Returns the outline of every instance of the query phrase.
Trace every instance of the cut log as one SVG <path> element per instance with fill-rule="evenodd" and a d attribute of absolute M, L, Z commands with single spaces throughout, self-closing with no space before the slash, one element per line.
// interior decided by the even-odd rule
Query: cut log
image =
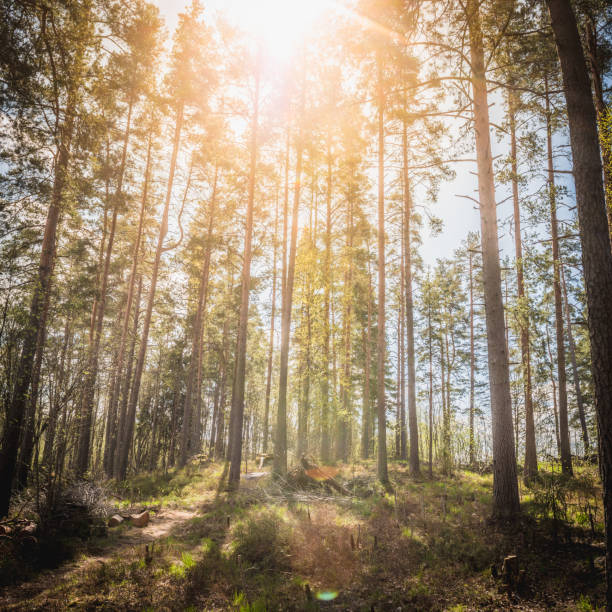
<path fill-rule="evenodd" d="M 124 521 L 123 517 L 117 514 L 111 516 L 108 521 L 108 526 L 111 527 L 115 527 L 119 525 Z"/>
<path fill-rule="evenodd" d="M 301 463 L 306 475 L 315 481 L 327 483 L 331 488 L 344 495 L 351 496 L 351 492 L 332 477 L 338 472 L 334 468 L 324 467 L 320 467 L 310 459 L 303 455 L 301 459 Z"/>
<path fill-rule="evenodd" d="M 149 512 L 146 510 L 139 514 L 131 515 L 130 518 L 131 524 L 137 527 L 144 527 L 148 525 L 150 518 Z"/>

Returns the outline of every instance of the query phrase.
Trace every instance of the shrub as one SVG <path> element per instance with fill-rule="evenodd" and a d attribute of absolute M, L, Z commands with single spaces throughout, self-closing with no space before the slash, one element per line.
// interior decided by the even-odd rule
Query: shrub
<path fill-rule="evenodd" d="M 233 553 L 236 558 L 262 569 L 284 569 L 289 567 L 290 530 L 288 525 L 277 509 L 267 509 L 255 508 L 247 518 L 236 524 L 232 533 L 233 545 Z"/>

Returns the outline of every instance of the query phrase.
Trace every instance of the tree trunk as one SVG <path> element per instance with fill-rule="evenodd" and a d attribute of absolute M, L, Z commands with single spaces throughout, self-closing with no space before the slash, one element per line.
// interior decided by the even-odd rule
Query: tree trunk
<path fill-rule="evenodd" d="M 133 99 L 129 100 L 126 125 L 116 191 L 114 195 L 113 209 L 103 269 L 99 291 L 97 308 L 94 314 L 94 332 L 93 341 L 90 346 L 87 372 L 79 421 L 79 436 L 76 466 L 77 477 L 82 477 L 87 471 L 89 463 L 90 446 L 95 393 L 98 370 L 100 347 L 107 295 L 107 290 L 111 259 L 119 210 L 122 205 L 122 189 L 127 157 L 130 136 Z"/>
<path fill-rule="evenodd" d="M 433 366 L 432 359 L 433 355 L 432 338 L 431 303 L 428 306 L 428 349 L 429 371 L 429 433 L 428 448 L 429 470 L 429 477 L 433 478 Z"/>
<path fill-rule="evenodd" d="M 182 349 L 176 359 L 176 375 L 174 381 L 173 397 L 172 401 L 170 423 L 170 436 L 168 448 L 168 456 L 167 465 L 173 468 L 176 458 L 177 436 L 177 425 L 179 405 L 180 384 L 183 356 Z"/>
<path fill-rule="evenodd" d="M 372 287 L 370 267 L 368 262 L 368 280 L 367 313 L 367 324 L 363 334 L 365 350 L 364 377 L 363 405 L 362 410 L 362 438 L 361 453 L 362 459 L 368 459 L 371 455 L 372 436 L 373 432 L 370 385 L 371 383 L 371 341 Z"/>
<path fill-rule="evenodd" d="M 287 272 L 282 301 L 280 360 L 279 383 L 279 394 L 277 408 L 277 419 L 275 436 L 273 473 L 279 476 L 284 476 L 287 472 L 287 399 L 288 364 L 292 306 L 297 244 L 298 224 L 303 150 L 302 133 L 300 129 L 296 149 L 296 164 L 290 247 L 287 265 Z M 305 91 L 303 83 L 301 108 L 303 109 Z"/>
<path fill-rule="evenodd" d="M 469 458 L 470 466 L 474 466 L 476 461 L 475 454 L 474 419 L 475 413 L 475 348 L 474 325 L 474 307 L 473 284 L 473 250 L 470 249 L 468 253 L 469 257 L 469 298 L 470 302 L 469 311 L 470 339 L 470 380 L 469 403 Z"/>
<path fill-rule="evenodd" d="M 550 335 L 547 323 L 546 330 L 546 342 L 548 357 L 550 379 L 552 388 L 553 410 L 557 451 L 559 458 L 561 455 L 561 443 L 559 431 L 559 423 L 557 403 L 557 386 L 554 374 L 554 364 L 552 352 L 550 344 Z"/>
<path fill-rule="evenodd" d="M 547 79 L 545 76 L 545 108 L 547 139 L 548 179 L 551 231 L 553 264 L 554 270 L 553 279 L 557 360 L 558 400 L 560 447 L 562 470 L 564 474 L 572 475 L 572 466 L 568 419 L 566 369 L 563 314 L 562 303 L 562 295 L 560 277 L 560 259 L 556 199 L 556 189 L 554 179 L 551 114 Z"/>
<path fill-rule="evenodd" d="M 13 397 L 8 407 L 0 449 L 0 481 L 3 485 L 0 489 L 0 519 L 8 514 L 12 491 L 12 483 L 15 470 L 21 430 L 29 399 L 29 391 L 32 379 L 35 354 L 43 346 L 38 346 L 44 337 L 44 331 L 46 327 L 46 305 L 51 287 L 56 254 L 56 238 L 62 206 L 64 190 L 67 182 L 71 147 L 74 128 L 75 102 L 75 91 L 69 93 L 64 123 L 60 129 L 59 144 L 55 163 L 54 180 L 43 238 L 39 267 L 26 324 L 22 333 L 22 348 L 16 373 Z"/>
<path fill-rule="evenodd" d="M 333 183 L 331 146 L 328 135 L 327 158 L 326 221 L 325 236 L 324 284 L 323 359 L 323 371 L 321 387 L 321 399 L 322 403 L 321 414 L 321 460 L 325 463 L 330 462 L 331 458 L 329 389 L 330 367 L 330 351 L 331 331 L 330 327 L 331 305 L 332 268 L 331 264 L 332 250 L 331 236 L 332 228 L 332 191 Z"/>
<path fill-rule="evenodd" d="M 525 291 L 520 209 L 518 183 L 518 165 L 517 154 L 515 94 L 511 91 L 509 102 L 509 116 L 511 143 L 512 186 L 515 247 L 519 309 L 519 316 L 521 359 L 525 412 L 525 458 L 524 477 L 526 481 L 530 481 L 536 476 L 538 468 L 532 395 L 532 386 L 530 352 L 529 302 Z"/>
<path fill-rule="evenodd" d="M 123 435 L 119 446 L 114 469 L 115 477 L 120 480 L 125 479 L 127 468 L 129 452 L 131 446 L 135 422 L 136 410 L 140 389 L 140 385 L 145 364 L 149 333 L 161 258 L 164 248 L 164 242 L 168 229 L 168 217 L 178 153 L 181 131 L 183 123 L 184 106 L 181 102 L 177 110 L 171 160 L 166 194 L 158 238 L 150 285 L 146 312 L 144 321 L 141 341 L 134 374 L 134 379 L 130 392 L 125 425 L 123 428 L 120 423 L 119 430 Z"/>
<path fill-rule="evenodd" d="M 45 434 L 45 441 L 41 463 L 48 471 L 52 471 L 53 459 L 53 450 L 57 427 L 57 423 L 61 407 L 63 402 L 62 395 L 65 391 L 66 366 L 65 366 L 68 349 L 72 344 L 72 339 L 73 333 L 71 327 L 71 321 L 67 315 L 64 329 L 62 347 L 60 356 L 58 378 L 53 396 L 52 404 L 49 410 L 48 423 Z"/>
<path fill-rule="evenodd" d="M 240 479 L 244 412 L 246 356 L 249 302 L 249 294 L 251 279 L 252 240 L 253 226 L 253 214 L 255 191 L 255 181 L 257 166 L 260 81 L 260 60 L 257 59 L 256 76 L 255 104 L 251 124 L 250 165 L 248 187 L 243 264 L 241 283 L 241 300 L 236 348 L 235 365 L 230 418 L 229 444 L 230 448 L 230 465 L 228 482 L 229 488 L 237 488 Z"/>
<path fill-rule="evenodd" d="M 448 378 L 449 374 L 448 357 L 445 347 L 444 336 L 440 328 L 440 338 L 439 336 L 440 350 L 441 402 L 442 412 L 442 474 L 449 476 L 451 470 L 450 465 L 451 461 L 450 456 L 450 435 L 449 410 L 447 392 Z"/>
<path fill-rule="evenodd" d="M 382 60 L 379 54 L 377 58 L 378 136 L 378 273 L 378 302 L 377 325 L 377 400 L 378 434 L 377 474 L 379 480 L 383 483 L 388 483 L 386 431 L 385 373 L 385 358 L 386 348 L 385 325 L 385 228 L 384 175 L 384 117 L 385 95 L 383 83 L 383 69 Z"/>
<path fill-rule="evenodd" d="M 222 337 L 222 345 L 220 361 L 221 361 L 220 382 L 220 393 L 219 406 L 216 424 L 216 436 L 214 450 L 215 459 L 222 459 L 225 453 L 225 434 L 224 430 L 225 420 L 226 379 L 227 377 L 227 353 L 228 331 L 229 330 L 228 319 L 225 318 Z M 230 284 L 230 291 L 232 288 L 232 284 Z"/>
<path fill-rule="evenodd" d="M 610 113 L 604 99 L 602 76 L 598 56 L 598 47 L 596 29 L 592 19 L 588 17 L 586 27 L 586 49 L 588 56 L 588 62 L 593 87 L 595 106 L 599 130 L 601 153 L 603 164 L 604 190 L 609 231 L 612 237 L 612 135 L 610 125 Z"/>
<path fill-rule="evenodd" d="M 416 475 L 420 473 L 418 424 L 416 401 L 416 375 L 414 337 L 414 315 L 412 277 L 412 238 L 411 234 L 412 222 L 412 199 L 410 189 L 410 183 L 408 175 L 408 158 L 407 127 L 404 123 L 403 130 L 403 161 L 404 183 L 404 240 L 405 262 L 405 303 L 406 325 L 408 382 L 408 414 L 410 437 L 410 456 L 409 461 L 411 474 Z"/>
<path fill-rule="evenodd" d="M 297 456 L 301 457 L 308 452 L 308 430 L 310 406 L 310 382 L 311 360 L 311 326 L 310 301 L 305 306 L 305 313 L 303 313 L 307 321 L 307 332 L 306 347 L 304 365 L 301 405 L 298 417 Z M 311 289 L 309 286 L 308 291 L 309 300 L 311 293 Z"/>
<path fill-rule="evenodd" d="M 580 232 L 587 302 L 595 402 L 599 428 L 601 474 L 603 483 L 606 539 L 607 594 L 608 608 L 612 601 L 612 491 L 612 323 L 610 319 L 610 305 L 612 301 L 612 259 L 610 235 L 607 225 L 601 161 L 597 129 L 597 122 L 585 60 L 574 14 L 569 0 L 547 0 L 561 65 L 568 114 Z"/>
<path fill-rule="evenodd" d="M 347 217 L 346 230 L 347 268 L 345 272 L 344 287 L 343 340 L 344 346 L 340 394 L 341 398 L 342 411 L 339 424 L 339 430 L 337 458 L 348 463 L 350 449 L 349 442 L 352 418 L 351 411 L 351 380 L 352 376 L 351 359 L 352 308 L 353 278 L 353 201 L 348 197 L 347 202 Z"/>
<path fill-rule="evenodd" d="M 189 455 L 194 453 L 195 449 L 189 447 L 192 431 L 192 407 L 194 391 L 198 391 L 200 387 L 199 383 L 201 370 L 203 321 L 205 312 L 208 292 L 208 284 L 212 246 L 212 236 L 214 224 L 218 176 L 218 166 L 215 167 L 209 212 L 209 216 L 206 240 L 206 248 L 201 273 L 198 295 L 198 299 L 192 333 L 191 359 L 185 397 L 182 428 L 182 439 L 179 466 L 183 467 L 187 462 Z"/>
<path fill-rule="evenodd" d="M 565 276 L 562 265 L 560 271 L 561 276 L 564 302 L 570 359 L 572 370 L 579 419 L 581 424 L 582 435 L 584 447 L 584 456 L 590 455 L 590 443 L 586 420 L 584 404 L 577 364 L 574 339 L 571 324 L 570 307 L 568 299 Z"/>
<path fill-rule="evenodd" d="M 406 418 L 406 386 L 405 373 L 406 367 L 405 360 L 405 339 L 406 333 L 404 328 L 405 324 L 405 304 L 404 300 L 405 292 L 405 266 L 404 230 L 402 233 L 400 261 L 401 259 L 400 284 L 399 304 L 398 313 L 399 318 L 398 325 L 398 388 L 399 410 L 400 436 L 399 445 L 400 450 L 399 457 L 403 460 L 407 460 L 407 441 Z M 402 221 L 402 231 L 405 226 Z"/>
<path fill-rule="evenodd" d="M 274 340 L 276 309 L 277 266 L 278 234 L 278 194 L 277 196 L 275 211 L 275 216 L 273 246 L 273 268 L 272 291 L 272 298 L 270 324 L 270 333 L 267 368 L 266 389 L 263 430 L 262 451 L 266 455 L 268 451 L 269 429 L 269 420 L 271 387 L 274 347 Z"/>
<path fill-rule="evenodd" d="M 152 145 L 153 138 L 151 133 L 149 133 L 142 194 L 137 233 L 132 254 L 132 262 L 128 284 L 127 298 L 118 351 L 113 374 L 111 378 L 111 392 L 107 420 L 104 459 L 104 468 L 107 475 L 112 475 L 114 458 L 116 454 L 118 433 L 117 426 L 117 409 L 122 377 L 127 340 L 135 286 L 147 204 L 150 177 Z M 125 423 L 125 415 L 122 415 L 121 422 Z"/>
<path fill-rule="evenodd" d="M 489 128 L 489 116 L 484 55 L 478 0 L 467 0 L 467 12 L 472 72 L 472 85 L 481 223 L 481 233 L 483 256 L 483 277 L 487 333 L 489 375 L 492 413 L 494 478 L 493 495 L 493 515 L 497 517 L 511 517 L 520 511 L 512 416 L 512 408 L 509 378 L 509 362 L 504 330 L 504 308 L 502 298 L 494 179 Z"/>
<path fill-rule="evenodd" d="M 27 413 L 23 429 L 21 448 L 21 452 L 19 456 L 15 487 L 20 490 L 26 487 L 34 448 L 38 395 L 43 354 L 44 348 L 46 341 L 46 325 L 49 307 L 50 297 L 50 292 L 47 292 L 43 309 L 43 320 L 45 324 L 39 328 L 39 331 L 36 344 L 35 359 L 33 365 L 30 392 L 27 405 Z"/>

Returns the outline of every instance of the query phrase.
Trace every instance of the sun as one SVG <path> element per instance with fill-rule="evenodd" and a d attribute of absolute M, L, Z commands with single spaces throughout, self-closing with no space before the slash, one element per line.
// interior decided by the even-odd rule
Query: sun
<path fill-rule="evenodd" d="M 234 0 L 230 2 L 232 11 L 239 27 L 249 32 L 263 44 L 268 53 L 278 59 L 289 59 L 299 47 L 309 33 L 313 32 L 318 24 L 332 8 L 333 0 Z"/>

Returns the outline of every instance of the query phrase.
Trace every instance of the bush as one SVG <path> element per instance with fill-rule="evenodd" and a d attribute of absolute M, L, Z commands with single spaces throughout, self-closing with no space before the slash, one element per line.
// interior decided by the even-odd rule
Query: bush
<path fill-rule="evenodd" d="M 287 569 L 290 565 L 290 530 L 288 525 L 277 509 L 264 509 L 256 507 L 246 519 L 236 524 L 233 531 L 233 553 L 236 558 L 262 569 Z"/>

